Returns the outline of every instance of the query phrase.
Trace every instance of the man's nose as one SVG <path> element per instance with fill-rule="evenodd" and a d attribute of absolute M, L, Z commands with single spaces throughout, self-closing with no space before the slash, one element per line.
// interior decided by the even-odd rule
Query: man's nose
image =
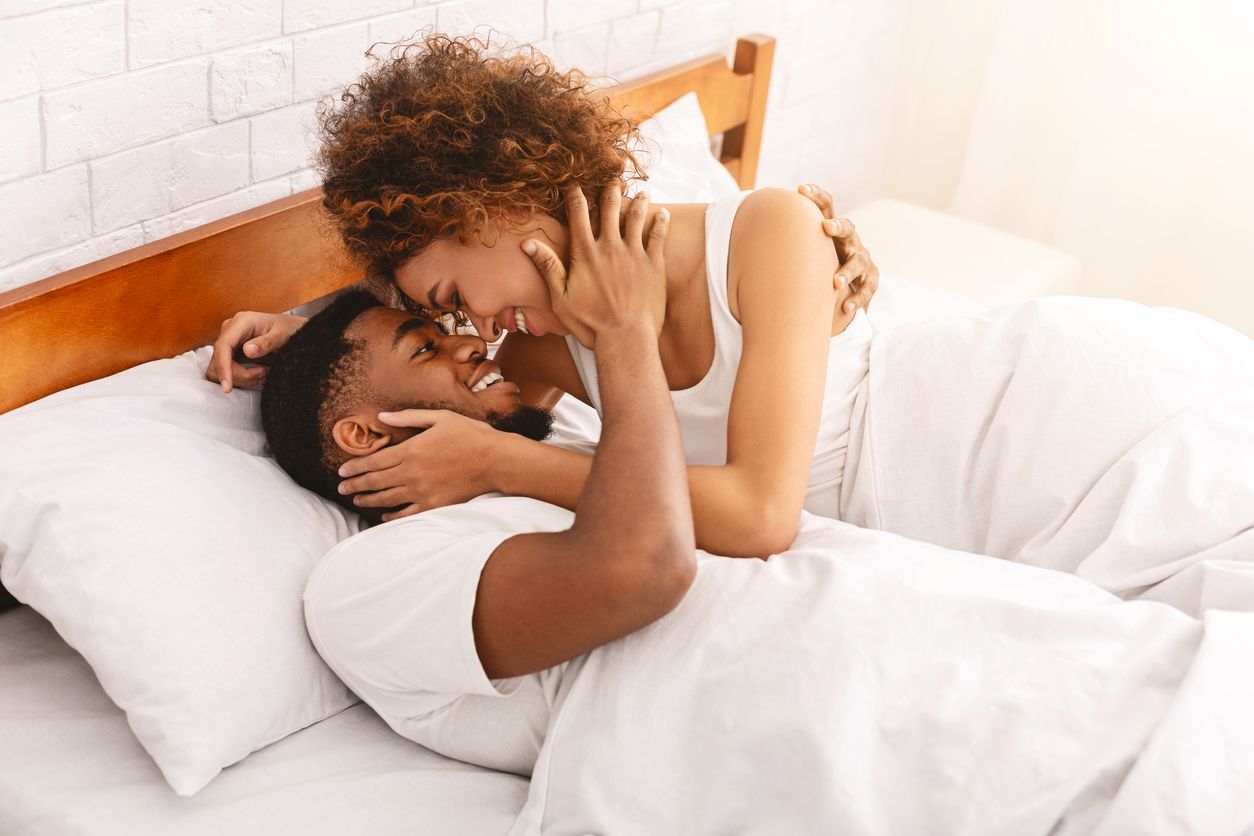
<path fill-rule="evenodd" d="M 477 336 L 465 334 L 447 336 L 446 339 L 452 343 L 451 354 L 456 362 L 463 363 L 476 362 L 487 355 L 487 346 L 484 340 Z"/>

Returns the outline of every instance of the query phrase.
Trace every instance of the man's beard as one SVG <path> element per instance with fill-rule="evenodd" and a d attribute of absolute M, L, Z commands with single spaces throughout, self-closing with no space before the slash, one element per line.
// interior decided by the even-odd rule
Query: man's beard
<path fill-rule="evenodd" d="M 513 412 L 508 414 L 497 412 L 489 413 L 484 420 L 496 430 L 518 434 L 536 441 L 543 441 L 551 435 L 554 416 L 550 410 L 528 405 L 521 405 Z"/>

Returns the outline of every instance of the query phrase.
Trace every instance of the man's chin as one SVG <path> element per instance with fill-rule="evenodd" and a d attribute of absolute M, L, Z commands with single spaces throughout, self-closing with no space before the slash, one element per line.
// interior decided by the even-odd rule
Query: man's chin
<path fill-rule="evenodd" d="M 499 431 L 515 433 L 536 441 L 543 441 L 551 435 L 554 417 L 551 411 L 530 405 L 521 405 L 509 414 L 495 412 L 489 413 L 484 420 L 491 426 Z"/>

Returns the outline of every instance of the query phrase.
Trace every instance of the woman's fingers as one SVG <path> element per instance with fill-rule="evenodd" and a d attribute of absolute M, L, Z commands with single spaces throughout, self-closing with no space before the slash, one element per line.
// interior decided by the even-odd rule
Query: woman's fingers
<path fill-rule="evenodd" d="M 630 245 L 638 244 L 644 248 L 644 228 L 650 202 L 647 194 L 642 193 L 629 200 L 630 204 L 626 211 L 626 219 L 624 231 L 624 239 Z"/>
<path fill-rule="evenodd" d="M 409 502 L 411 498 L 406 490 L 400 487 L 394 487 L 376 491 L 356 494 L 353 498 L 353 504 L 359 507 L 376 508 L 391 508 Z"/>
<path fill-rule="evenodd" d="M 368 471 L 341 481 L 338 490 L 343 495 L 349 495 L 383 490 L 396 487 L 403 482 L 403 478 L 400 474 L 392 472 L 397 469 L 391 466 L 378 469 L 372 469 Z"/>
<path fill-rule="evenodd" d="M 550 293 L 554 299 L 559 299 L 564 297 L 566 293 L 567 277 L 565 267 L 555 253 L 545 243 L 532 239 L 527 239 L 522 244 L 523 251 L 529 256 L 549 287 Z"/>
<path fill-rule="evenodd" d="M 381 518 L 383 522 L 388 522 L 416 514 L 424 510 L 419 504 L 413 503 L 396 512 L 384 514 Z"/>
<path fill-rule="evenodd" d="M 612 182 L 602 189 L 600 200 L 599 234 L 597 235 L 598 239 L 608 236 L 619 236 L 620 211 L 622 198 L 621 189 L 618 183 Z"/>
<path fill-rule="evenodd" d="M 346 478 L 369 472 L 393 467 L 401 461 L 401 455 L 397 452 L 396 445 L 391 445 L 369 455 L 352 458 L 347 461 L 340 467 L 338 472 L 340 476 Z"/>
<path fill-rule="evenodd" d="M 418 409 L 414 408 L 391 412 L 379 412 L 378 417 L 384 423 L 392 427 L 425 428 L 432 427 L 447 415 L 447 411 L 441 410 Z"/>

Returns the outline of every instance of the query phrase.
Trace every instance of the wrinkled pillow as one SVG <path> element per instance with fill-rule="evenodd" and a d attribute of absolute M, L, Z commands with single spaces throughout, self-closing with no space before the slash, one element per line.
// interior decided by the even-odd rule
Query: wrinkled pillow
<path fill-rule="evenodd" d="M 295 485 L 268 455 L 259 418 L 259 392 L 239 390 L 228 396 L 203 377 L 211 350 L 204 348 L 60 392 L 0 417 L 0 580 L 18 599 L 36 609 L 90 665 L 176 793 L 190 797 L 222 770 L 255 750 L 349 707 L 358 700 L 320 660 L 305 631 L 300 595 L 315 564 L 329 548 L 359 530 L 359 517 Z"/>

